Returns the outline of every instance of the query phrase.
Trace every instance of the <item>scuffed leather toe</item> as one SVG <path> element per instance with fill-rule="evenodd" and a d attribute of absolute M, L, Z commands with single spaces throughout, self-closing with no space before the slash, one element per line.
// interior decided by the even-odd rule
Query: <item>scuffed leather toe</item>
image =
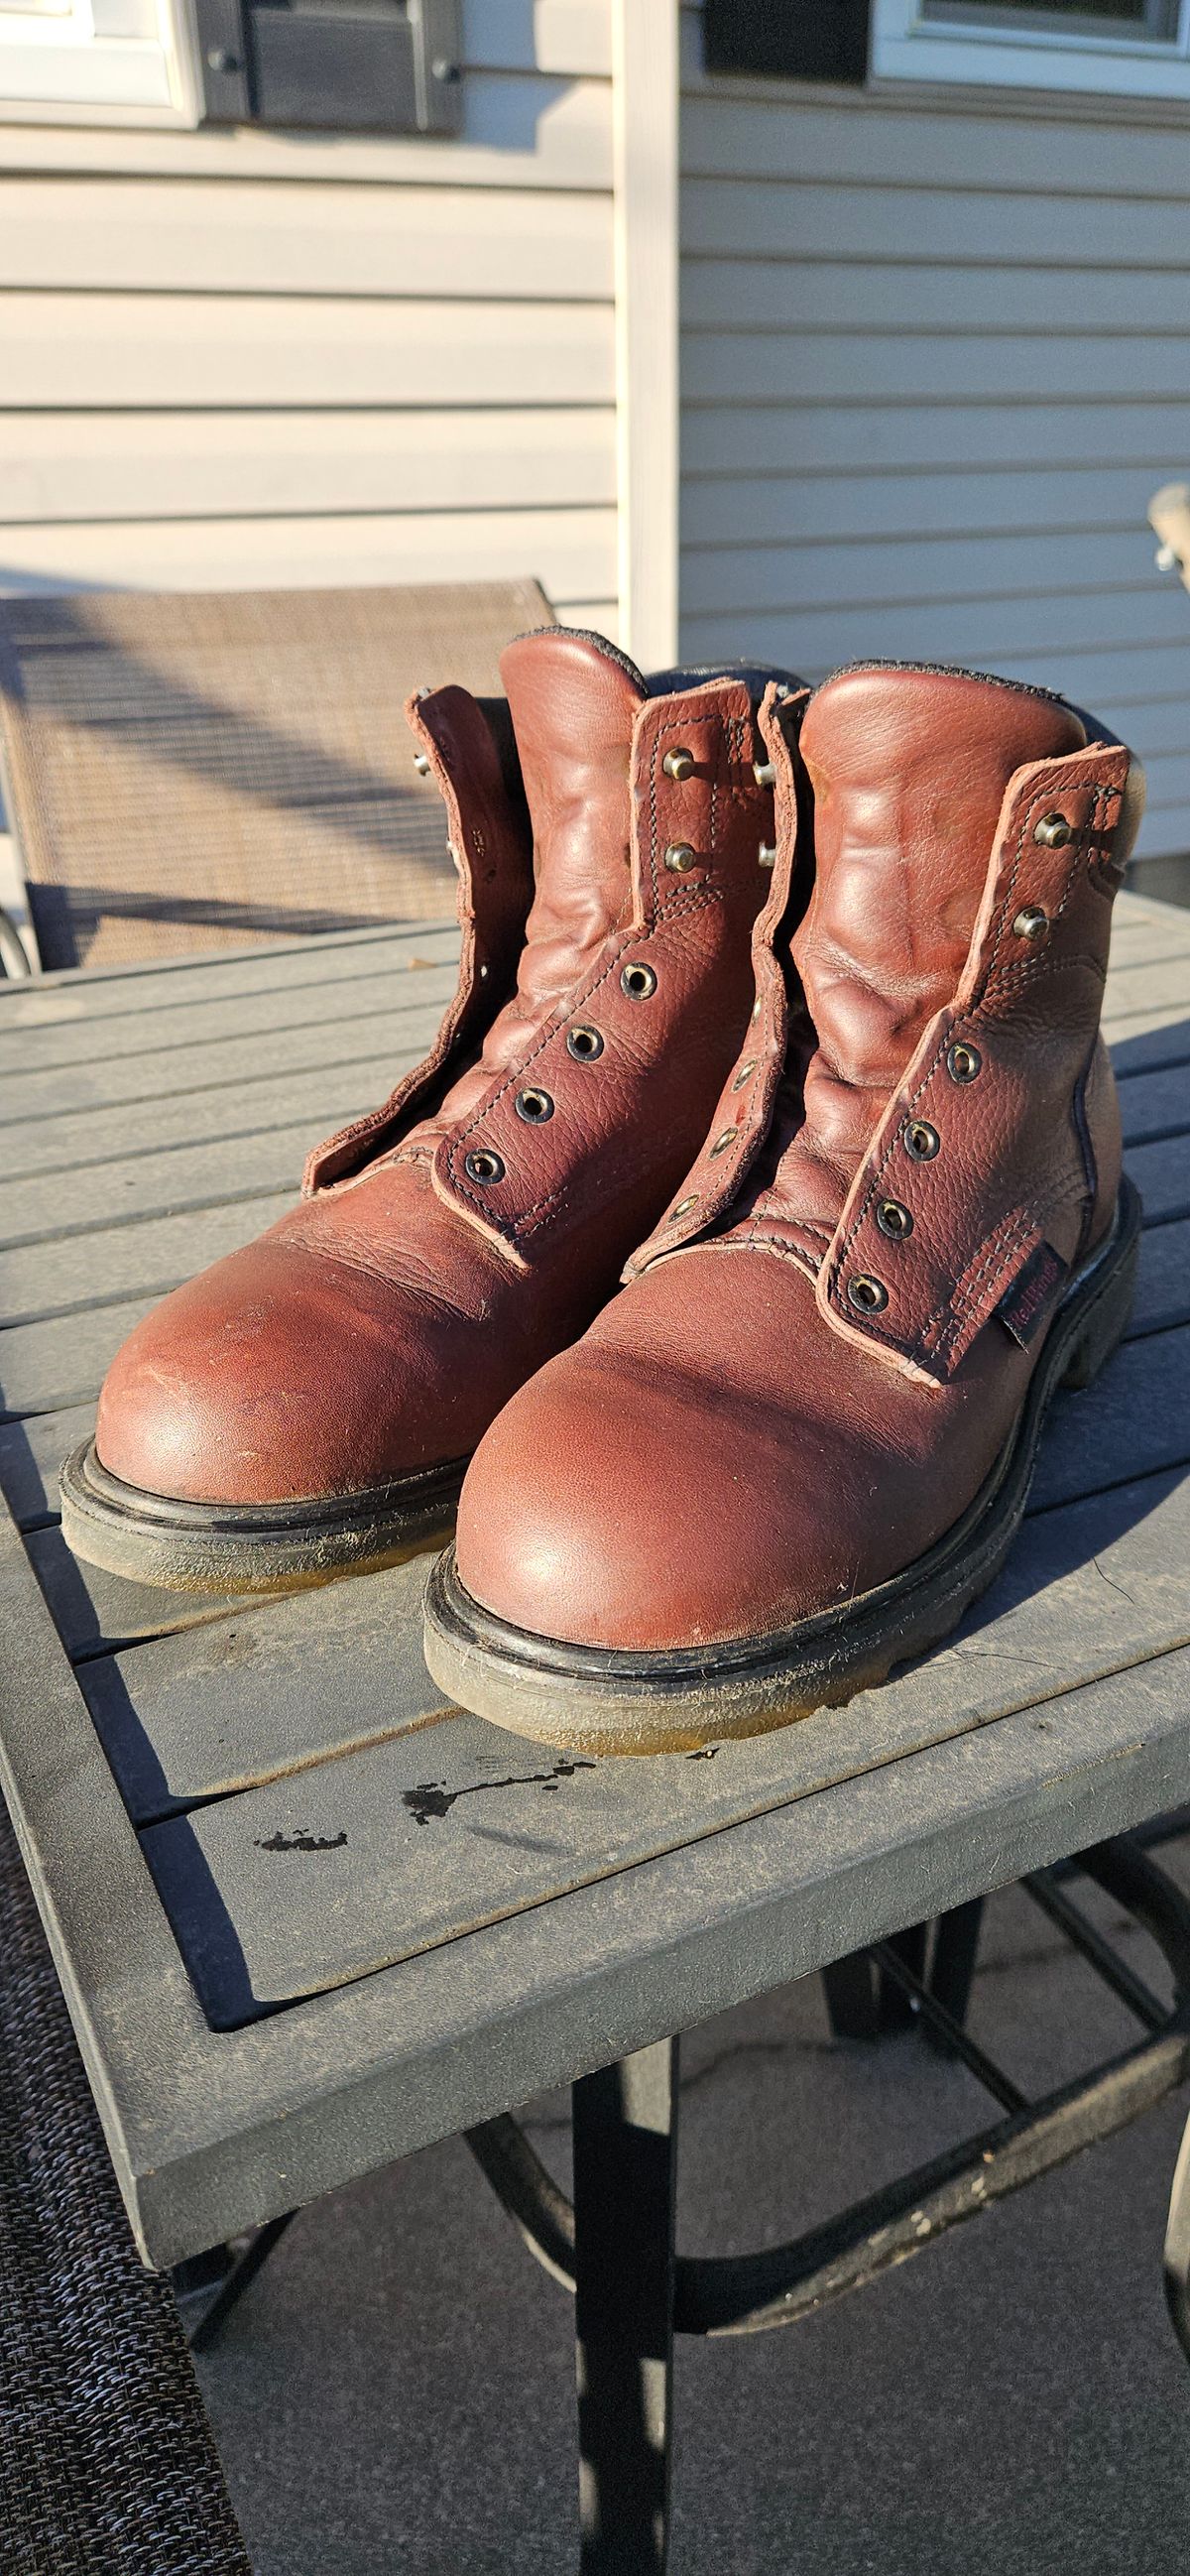
<path fill-rule="evenodd" d="M 426 1298 L 410 1286 L 300 1249 L 276 1232 L 222 1262 L 169 1297 L 133 1332 L 108 1373 L 100 1401 L 95 1447 L 102 1466 L 128 1484 L 159 1495 L 210 1504 L 251 1505 L 354 1492 L 467 1454 L 487 1414 L 475 1419 L 475 1384 L 461 1364 L 466 1319 L 436 1311 L 434 1332 L 426 1334 Z"/>
<path fill-rule="evenodd" d="M 879 1362 L 858 1354 L 847 1402 L 828 1376 L 810 1279 L 788 1262 L 767 1264 L 768 1331 L 764 1343 L 732 1333 L 734 1307 L 744 1297 L 755 1315 L 755 1257 L 710 1247 L 657 1267 L 608 1309 L 583 1340 L 544 1369 L 514 1398 L 480 1444 L 464 1481 L 455 1540 L 458 1578 L 474 1600 L 512 1625 L 562 1642 L 616 1649 L 662 1650 L 764 1634 L 852 1599 L 861 1566 L 865 1586 L 900 1570 L 927 1541 L 935 1498 L 917 1455 L 921 1409 L 905 1388 L 877 1430 L 866 1378 L 885 1384 Z M 690 1317 L 702 1311 L 717 1318 L 717 1367 L 710 1373 L 701 1347 L 687 1347 Z M 974 1446 L 977 1483 L 1003 1435 L 991 1406 Z M 970 1408 L 965 1386 L 948 1401 L 954 1427 Z"/>

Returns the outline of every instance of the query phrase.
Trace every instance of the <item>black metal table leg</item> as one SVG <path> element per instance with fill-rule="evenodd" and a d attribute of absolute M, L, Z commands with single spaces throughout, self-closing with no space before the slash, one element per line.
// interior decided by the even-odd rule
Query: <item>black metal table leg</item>
<path fill-rule="evenodd" d="M 221 2283 L 189 2338 L 191 2351 L 203 2351 L 214 2344 L 228 2319 L 297 2213 L 289 2212 L 266 2222 L 257 2229 L 243 2250 L 229 2266 Z"/>
<path fill-rule="evenodd" d="M 930 1991 L 955 2022 L 965 2028 L 976 1963 L 985 1900 L 977 1898 L 953 1909 L 938 1919 L 929 1976 Z M 932 2045 L 946 2050 L 947 2043 L 927 2021 L 924 2032 Z"/>
<path fill-rule="evenodd" d="M 1188 2122 L 1182 2138 L 1172 2189 L 1164 2252 L 1166 2295 L 1174 2328 L 1186 2357 L 1190 2363 L 1190 2126 Z"/>
<path fill-rule="evenodd" d="M 850 1954 L 821 1971 L 831 2033 L 836 2039 L 874 2041 L 879 2033 L 875 1977 L 869 1953 L 865 1950 Z"/>
<path fill-rule="evenodd" d="M 916 2016 L 908 1994 L 894 1982 L 882 1968 L 877 1969 L 877 2007 L 878 2029 L 882 2036 L 914 2029 Z M 930 1924 L 926 1922 L 908 1928 L 891 1936 L 885 1947 L 905 1964 L 917 1978 L 925 1977 Z"/>
<path fill-rule="evenodd" d="M 662 2576 L 667 2564 L 674 2294 L 678 2048 L 676 2039 L 656 2044 L 573 2085 L 575 2263 L 582 2576 Z"/>

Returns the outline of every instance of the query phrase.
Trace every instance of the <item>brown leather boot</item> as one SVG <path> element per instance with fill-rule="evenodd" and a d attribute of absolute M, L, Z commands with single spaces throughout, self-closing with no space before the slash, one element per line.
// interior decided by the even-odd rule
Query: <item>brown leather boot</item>
<path fill-rule="evenodd" d="M 501 760 L 488 711 L 453 687 L 411 702 L 410 720 L 446 801 L 461 883 L 462 956 L 458 989 L 430 1055 L 381 1108 L 319 1148 L 307 1167 L 304 1202 L 261 1238 L 167 1298 L 123 1345 L 102 1391 L 95 1442 L 70 1459 L 62 1477 L 63 1532 L 79 1556 L 140 1580 L 194 1588 L 265 1590 L 395 1558 L 448 1531 L 467 1455 L 524 1378 L 583 1330 L 615 1286 L 625 1257 L 655 1222 L 697 1147 L 752 1007 L 752 920 L 773 885 L 773 790 L 755 720 L 769 673 L 668 674 L 650 687 L 623 655 L 597 638 L 552 628 L 514 642 L 501 661 L 537 860 L 514 765 Z"/>
<path fill-rule="evenodd" d="M 516 1730 L 568 1746 L 647 1751 L 758 1731 L 849 1696 L 943 1636 L 998 1569 L 1022 1515 L 1043 1411 L 1057 1384 L 1084 1383 L 1120 1338 L 1129 1308 L 1140 1209 L 1120 1170 L 1120 1120 L 1099 1024 L 1111 910 L 1144 795 L 1129 756 L 1051 695 L 958 672 L 874 665 L 839 673 L 810 699 L 800 745 L 814 800 L 817 887 L 794 938 L 758 936 L 758 1015 L 699 1158 L 660 1228 L 631 1265 L 633 1283 L 579 1343 L 524 1387 L 482 1442 L 462 1490 L 456 1545 L 431 1582 L 426 1651 L 433 1675 L 462 1704 Z M 793 864 L 796 755 L 772 706 L 762 718 L 777 766 L 782 883 Z"/>

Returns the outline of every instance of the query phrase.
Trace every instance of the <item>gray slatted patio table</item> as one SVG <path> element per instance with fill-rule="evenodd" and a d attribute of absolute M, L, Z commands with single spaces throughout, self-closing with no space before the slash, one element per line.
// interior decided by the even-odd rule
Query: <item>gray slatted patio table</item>
<path fill-rule="evenodd" d="M 163 2267 L 280 2215 L 350 2177 L 463 2127 L 554 2268 L 577 2273 L 584 2385 L 584 2565 L 593 2570 L 662 2565 L 671 2325 L 697 2322 L 701 2268 L 673 2263 L 672 2033 L 1175 1808 L 1190 1795 L 1190 914 L 1129 895 L 1120 900 L 1108 1003 L 1129 1155 L 1148 1216 L 1131 1336 L 1100 1383 L 1055 1404 L 1025 1527 L 1004 1574 L 949 1647 L 842 1710 L 707 1756 L 572 1763 L 442 1707 L 419 1657 L 424 1561 L 264 1604 L 174 1596 L 91 1574 L 67 1555 L 56 1522 L 56 1467 L 87 1427 L 104 1365 L 139 1314 L 171 1284 L 267 1224 L 291 1198 L 307 1144 L 374 1100 L 424 1048 L 453 980 L 454 928 L 365 932 L 250 956 L 0 987 L 0 1300 L 3 1780 L 143 2258 Z M 500 2116 L 539 2089 L 575 2078 L 577 2227 Z M 1154 2042 L 1164 2085 L 1187 2068 L 1181 2028 Z M 885 2229 L 885 2252 L 911 2250 L 920 2207 Z M 810 2288 L 768 2303 L 790 2316 L 823 2291 L 821 2263 Z"/>

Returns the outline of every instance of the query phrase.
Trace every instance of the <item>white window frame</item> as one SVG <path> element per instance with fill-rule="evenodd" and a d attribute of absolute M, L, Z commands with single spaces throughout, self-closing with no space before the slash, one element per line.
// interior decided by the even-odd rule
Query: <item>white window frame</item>
<path fill-rule="evenodd" d="M 193 128 L 200 120 L 202 101 L 190 0 L 40 0 L 23 9 L 7 2 L 0 9 L 0 123 L 31 122 L 128 124 Z"/>
<path fill-rule="evenodd" d="M 974 85 L 1190 101 L 1190 0 L 1180 0 L 1177 35 L 1161 39 L 1115 28 L 1093 33 L 1088 26 L 1023 26 L 1006 0 L 1004 21 L 980 24 L 956 11 L 952 19 L 937 11 L 927 16 L 920 0 L 873 0 L 871 70 L 873 81 L 922 81 L 953 86 Z"/>

